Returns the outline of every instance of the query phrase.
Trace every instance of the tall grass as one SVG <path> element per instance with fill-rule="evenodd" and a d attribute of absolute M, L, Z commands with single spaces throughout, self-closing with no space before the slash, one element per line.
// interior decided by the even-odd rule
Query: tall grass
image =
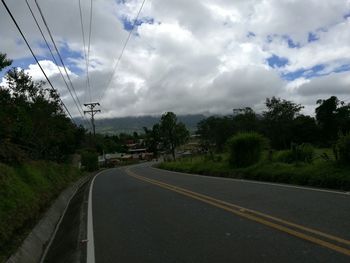
<path fill-rule="evenodd" d="M 0 163 L 0 262 L 4 261 L 20 243 L 27 233 L 56 196 L 66 187 L 72 182 L 77 180 L 81 175 L 80 170 L 67 165 L 60 165 L 49 162 L 33 162 L 16 167 L 12 167 Z"/>
<path fill-rule="evenodd" d="M 314 163 L 286 163 L 275 161 L 267 161 L 267 153 L 265 156 L 258 164 L 243 168 L 233 168 L 229 165 L 228 161 L 225 157 L 222 162 L 213 162 L 202 157 L 198 157 L 190 159 L 188 158 L 172 162 L 160 163 L 159 168 L 182 172 L 193 173 L 214 176 L 226 177 L 255 180 L 284 183 L 311 186 L 344 190 L 350 190 L 350 166 L 340 165 L 333 160 L 327 161 L 319 157 L 315 158 Z M 281 153 L 275 153 L 277 156 Z"/>

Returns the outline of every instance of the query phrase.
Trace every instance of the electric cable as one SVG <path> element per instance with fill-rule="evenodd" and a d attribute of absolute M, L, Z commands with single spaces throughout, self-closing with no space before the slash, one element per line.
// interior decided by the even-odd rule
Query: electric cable
<path fill-rule="evenodd" d="M 107 83 L 107 85 L 105 85 L 105 90 L 107 90 L 109 86 L 110 85 L 114 75 L 122 58 L 129 41 L 134 30 L 140 14 L 143 8 L 146 1 L 147 0 L 143 0 L 143 1 L 134 20 L 132 27 L 124 43 L 123 47 L 119 56 L 113 68 L 112 74 L 111 75 Z M 101 96 L 102 98 L 102 95 Z M 101 101 L 101 98 L 100 99 Z"/>
<path fill-rule="evenodd" d="M 79 105 L 83 105 L 82 104 L 79 99 L 79 98 L 76 93 L 74 86 L 68 73 L 67 68 L 64 62 L 57 46 L 47 22 L 46 21 L 45 17 L 37 0 L 35 0 L 36 5 L 38 9 L 39 13 L 46 28 L 49 34 L 50 38 L 52 42 L 56 52 L 63 67 L 66 74 L 67 78 L 76 97 L 79 104 Z"/>
<path fill-rule="evenodd" d="M 82 109 L 80 105 L 78 105 L 71 91 L 65 78 L 64 77 L 62 72 L 55 57 L 51 48 L 38 22 L 30 5 L 29 4 L 28 0 L 26 0 L 26 2 L 28 9 L 29 9 L 32 16 L 45 42 L 48 49 L 60 74 L 71 96 L 82 118 L 86 120 L 85 116 L 82 113 Z"/>
<path fill-rule="evenodd" d="M 21 35 L 26 44 L 32 55 L 39 67 L 45 77 L 51 88 L 56 94 L 58 94 L 56 89 L 53 86 L 47 75 L 41 65 L 38 59 L 32 49 L 24 34 L 18 24 L 12 13 L 5 2 L 5 0 L 1 0 L 6 10 L 10 16 L 15 25 L 17 29 Z M 71 114 L 66 106 L 60 97 L 59 99 L 63 107 L 66 111 L 70 118 L 76 126 L 76 123 L 73 118 Z"/>

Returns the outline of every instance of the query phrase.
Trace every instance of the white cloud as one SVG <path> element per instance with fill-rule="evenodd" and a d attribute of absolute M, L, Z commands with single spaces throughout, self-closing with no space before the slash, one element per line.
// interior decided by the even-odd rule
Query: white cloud
<path fill-rule="evenodd" d="M 39 62 L 41 66 L 44 70 L 49 79 L 51 77 L 60 74 L 60 70 L 65 75 L 64 68 L 60 66 L 59 67 L 51 61 L 49 60 L 41 60 Z M 26 70 L 25 69 L 25 73 L 29 74 L 35 81 L 40 80 L 41 80 L 45 77 L 42 72 L 38 64 L 30 64 Z M 72 75 L 72 73 L 68 68 L 66 72 L 70 75 Z"/>
<path fill-rule="evenodd" d="M 324 65 L 323 74 L 331 74 L 337 67 L 350 63 L 350 32 L 349 27 L 350 19 L 345 20 L 344 15 L 350 12 L 350 0 L 331 1 L 327 0 L 215 0 L 183 0 L 171 1 L 155 0 L 147 1 L 139 18 L 152 18 L 155 23 L 144 23 L 137 28 L 132 37 L 110 85 L 106 86 L 111 76 L 113 66 L 120 53 L 128 33 L 123 27 L 122 19 L 133 20 L 142 1 L 138 0 L 130 0 L 118 6 L 117 1 L 101 0 L 94 2 L 92 35 L 91 42 L 91 99 L 101 101 L 104 117 L 132 115 L 157 114 L 171 110 L 177 113 L 195 113 L 199 112 L 228 113 L 235 107 L 250 106 L 260 109 L 266 97 L 276 95 L 312 106 L 319 95 L 335 94 L 341 96 L 346 94 L 349 76 L 348 72 L 310 79 L 301 77 L 289 82 L 282 80 L 279 74 L 288 73 L 302 69 L 309 69 L 320 64 Z M 39 1 L 56 40 L 61 48 L 66 47 L 63 53 L 65 61 L 70 67 L 72 80 L 81 102 L 86 102 L 90 100 L 84 74 L 85 66 L 79 15 L 78 2 L 65 0 L 59 1 Z M 8 4 L 37 54 L 42 58 L 44 67 L 52 81 L 73 113 L 77 113 L 56 67 L 43 47 L 41 37 L 23 1 L 8 1 Z M 1 36 L 0 51 L 5 52 L 12 58 L 17 59 L 29 58 L 30 54 L 25 46 L 19 42 L 20 37 L 5 11 L 0 9 L 0 28 Z M 266 61 L 272 54 L 287 58 L 289 62 L 284 68 L 270 69 Z M 82 0 L 86 42 L 88 41 L 89 3 Z M 28 64 L 26 69 L 36 80 L 42 76 L 37 66 Z M 289 48 L 286 36 L 300 44 L 300 48 Z M 309 43 L 308 38 L 310 32 L 315 33 L 320 40 Z M 35 10 L 34 1 L 29 1 Z"/>
<path fill-rule="evenodd" d="M 297 91 L 300 95 L 307 96 L 316 96 L 314 95 L 323 96 L 330 96 L 334 94 L 338 94 L 342 97 L 346 96 L 350 97 L 350 74 L 346 72 L 347 73 L 334 73 L 327 76 L 323 76 L 303 84 L 298 87 Z"/>

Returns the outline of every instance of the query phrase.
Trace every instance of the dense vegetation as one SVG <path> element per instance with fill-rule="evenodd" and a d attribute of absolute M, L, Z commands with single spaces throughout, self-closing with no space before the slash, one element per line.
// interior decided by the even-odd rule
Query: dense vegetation
<path fill-rule="evenodd" d="M 331 147 L 336 141 L 340 134 L 346 134 L 350 132 L 350 105 L 340 101 L 333 96 L 325 100 L 317 100 L 318 107 L 315 110 L 315 117 L 301 114 L 300 112 L 303 106 L 289 101 L 274 97 L 266 99 L 266 110 L 261 114 L 257 114 L 249 107 L 242 109 L 235 109 L 233 115 L 227 116 L 213 116 L 203 120 L 198 125 L 198 134 L 200 135 L 203 148 L 208 151 L 222 152 L 228 139 L 235 134 L 242 132 L 256 132 L 261 134 L 269 139 L 271 148 L 277 150 L 290 148 L 292 144 L 310 143 L 316 146 Z"/>
<path fill-rule="evenodd" d="M 45 83 L 41 82 L 34 82 L 31 77 L 22 70 L 15 68 L 11 68 L 7 73 L 5 77 L 7 83 L 7 87 L 0 87 L 0 103 L 1 107 L 0 114 L 0 162 L 7 163 L 20 163 L 26 160 L 46 160 L 62 162 L 80 146 L 85 133 L 84 129 L 73 124 L 71 120 L 65 115 L 59 96 L 54 90 L 46 88 Z"/>
<path fill-rule="evenodd" d="M 234 114 L 230 116 L 213 116 L 203 120 L 199 123 L 197 133 L 200 138 L 200 155 L 196 157 L 185 158 L 176 162 L 164 163 L 159 167 L 180 171 L 204 174 L 252 179 L 343 189 L 350 189 L 350 105 L 340 101 L 333 96 L 324 100 L 318 100 L 314 117 L 301 114 L 302 105 L 274 97 L 266 99 L 266 109 L 261 115 L 257 114 L 250 108 L 238 109 L 234 110 Z"/>
<path fill-rule="evenodd" d="M 276 161 L 280 152 L 275 152 L 272 161 L 269 162 L 266 155 L 258 164 L 243 168 L 232 168 L 229 164 L 227 155 L 213 160 L 204 156 L 198 156 L 182 159 L 175 162 L 165 162 L 160 164 L 159 168 L 183 172 L 222 177 L 227 177 L 263 181 L 284 183 L 309 186 L 338 189 L 350 191 L 350 171 L 349 167 L 339 165 L 335 162 L 331 161 L 324 161 L 321 156 L 324 150 L 319 150 L 312 164 L 300 163 L 287 163 Z M 327 152 L 326 148 L 324 151 Z"/>
<path fill-rule="evenodd" d="M 78 127 L 66 116 L 58 94 L 53 90 L 47 88 L 44 82 L 36 82 L 22 70 L 13 68 L 8 70 L 5 76 L 6 86 L 0 86 L 0 249 L 0 262 L 4 261 L 16 248 L 53 200 L 62 190 L 82 176 L 82 172 L 70 165 L 70 156 L 85 147 L 90 148 L 87 143 L 86 132 L 82 127 Z M 6 55 L 0 53 L 0 70 L 11 65 L 11 61 L 7 59 Z"/>

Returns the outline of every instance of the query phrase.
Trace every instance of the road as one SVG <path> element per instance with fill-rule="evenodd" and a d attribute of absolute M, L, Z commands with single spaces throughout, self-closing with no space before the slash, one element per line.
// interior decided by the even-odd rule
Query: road
<path fill-rule="evenodd" d="M 91 186 L 90 199 L 90 237 L 88 249 L 88 262 L 218 262 L 350 262 L 350 194 L 254 182 L 192 175 L 170 172 L 153 168 L 148 164 L 143 164 L 121 168 L 106 170 L 98 175 Z"/>

